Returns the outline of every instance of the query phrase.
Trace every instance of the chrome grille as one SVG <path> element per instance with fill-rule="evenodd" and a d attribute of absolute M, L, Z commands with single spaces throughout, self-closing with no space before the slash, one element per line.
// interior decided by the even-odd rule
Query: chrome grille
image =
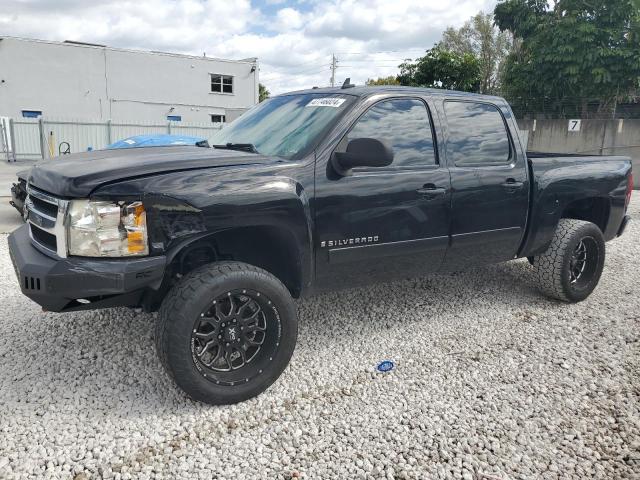
<path fill-rule="evenodd" d="M 25 201 L 25 205 L 27 212 L 27 219 L 29 226 L 29 231 L 32 244 L 39 250 L 48 255 L 64 258 L 67 256 L 67 249 L 66 234 L 64 225 L 64 221 L 68 205 L 68 201 L 53 196 L 30 185 L 27 185 L 27 197 Z"/>

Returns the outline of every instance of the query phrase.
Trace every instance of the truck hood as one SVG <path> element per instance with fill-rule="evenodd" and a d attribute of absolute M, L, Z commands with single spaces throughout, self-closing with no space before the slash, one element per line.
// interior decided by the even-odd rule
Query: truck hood
<path fill-rule="evenodd" d="M 30 172 L 28 180 L 31 185 L 55 195 L 63 197 L 86 197 L 97 187 L 115 181 L 176 171 L 215 168 L 244 165 L 275 163 L 281 160 L 247 152 L 199 147 L 181 146 L 171 147 L 160 147 L 138 148 L 87 152 L 58 157 L 33 167 Z"/>

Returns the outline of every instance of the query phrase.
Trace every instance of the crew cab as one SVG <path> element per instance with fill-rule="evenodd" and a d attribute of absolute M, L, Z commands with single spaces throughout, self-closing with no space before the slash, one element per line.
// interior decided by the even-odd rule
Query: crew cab
<path fill-rule="evenodd" d="M 392 87 L 384 88 L 357 87 L 307 90 L 277 96 L 258 105 L 210 139 L 211 148 L 169 147 L 88 152 L 70 155 L 33 168 L 28 177 L 27 223 L 9 237 L 10 250 L 22 292 L 50 312 L 125 306 L 159 312 L 155 334 L 158 354 L 169 375 L 191 398 L 213 404 L 235 403 L 259 394 L 276 380 L 291 359 L 297 335 L 297 315 L 293 299 L 321 291 L 428 274 L 453 271 L 527 257 L 542 293 L 566 303 L 585 300 L 598 284 L 605 260 L 605 242 L 622 234 L 629 220 L 627 212 L 632 186 L 631 161 L 626 157 L 526 154 L 510 107 L 502 98 L 440 90 Z"/>

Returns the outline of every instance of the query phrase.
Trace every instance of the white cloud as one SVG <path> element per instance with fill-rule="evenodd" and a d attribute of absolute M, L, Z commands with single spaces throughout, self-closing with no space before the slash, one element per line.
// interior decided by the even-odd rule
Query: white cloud
<path fill-rule="evenodd" d="M 110 0 L 98 2 L 90 2 L 79 0 L 65 0 L 53 2 L 45 0 L 33 0 L 29 2 L 10 0 L 0 0 L 0 11 L 12 12 L 5 17 L 0 16 L 0 30 L 4 34 L 54 40 L 71 39 L 122 47 L 174 51 L 184 53 L 201 53 L 214 47 L 216 40 L 229 37 L 237 32 L 247 31 L 260 13 L 252 7 L 249 0 L 235 0 L 231 2 L 188 0 Z"/>
<path fill-rule="evenodd" d="M 0 0 L 0 30 L 3 34 L 55 40 L 71 39 L 122 47 L 200 54 L 226 58 L 258 57 L 261 65 L 261 79 L 273 93 L 329 84 L 331 54 L 335 53 L 339 60 L 337 78 L 340 82 L 346 77 L 351 77 L 353 83 L 362 83 L 368 78 L 395 74 L 399 63 L 406 57 L 415 58 L 436 42 L 448 25 L 460 25 L 479 10 L 491 11 L 496 0 L 459 0 L 454 4 L 440 0 L 289 0 L 265 0 L 267 5 L 276 5 L 275 13 L 267 14 L 248 0 L 221 1 L 215 0 L 108 0 L 90 3 L 85 0 Z"/>
<path fill-rule="evenodd" d="M 275 25 L 278 30 L 285 30 L 298 29 L 303 26 L 304 19 L 301 13 L 293 8 L 288 7 L 282 9 L 277 12 L 277 21 Z"/>

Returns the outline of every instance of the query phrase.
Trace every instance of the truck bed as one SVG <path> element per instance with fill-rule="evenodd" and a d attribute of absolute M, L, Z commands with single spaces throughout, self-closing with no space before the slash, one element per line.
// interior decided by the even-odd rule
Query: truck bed
<path fill-rule="evenodd" d="M 594 154 L 572 153 L 563 153 L 547 152 L 543 152 L 527 151 L 526 154 L 529 159 L 536 158 L 544 158 L 567 157 L 600 157 L 601 155 Z"/>

